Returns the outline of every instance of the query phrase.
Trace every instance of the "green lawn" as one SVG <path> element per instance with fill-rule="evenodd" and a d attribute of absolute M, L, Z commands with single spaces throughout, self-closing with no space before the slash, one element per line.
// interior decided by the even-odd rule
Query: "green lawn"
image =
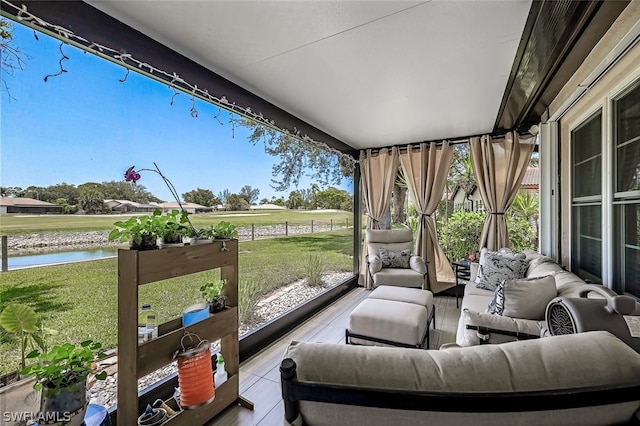
<path fill-rule="evenodd" d="M 253 224 L 260 226 L 290 223 L 288 225 L 310 225 L 312 220 L 318 225 L 323 224 L 328 225 L 332 220 L 335 226 L 353 225 L 353 213 L 345 211 L 331 212 L 297 211 L 285 210 L 253 210 L 240 212 L 217 212 L 189 215 L 194 226 L 199 227 L 214 225 L 221 221 L 226 221 L 234 224 L 239 227 L 249 227 Z M 53 232 L 76 232 L 113 229 L 114 222 L 125 219 L 130 216 L 110 215 L 36 215 L 4 214 L 0 217 L 0 234 L 11 235 L 30 233 Z"/>
<path fill-rule="evenodd" d="M 0 311 L 11 301 L 28 304 L 41 314 L 47 327 L 59 330 L 60 334 L 51 343 L 66 341 L 78 342 L 89 338 L 102 342 L 107 348 L 117 345 L 117 259 L 107 259 L 47 267 L 19 270 L 2 273 L 0 289 Z M 243 242 L 239 242 L 239 277 L 241 286 L 251 285 L 256 286 L 264 292 L 304 277 L 304 264 L 306 255 L 313 252 L 321 253 L 325 270 L 352 271 L 352 229 L 338 231 Z M 162 322 L 181 316 L 182 310 L 192 304 L 202 302 L 198 289 L 205 280 L 219 276 L 217 272 L 208 271 L 140 287 L 139 303 L 152 303 Z M 0 337 L 0 373 L 14 369 L 17 364 L 18 348 L 14 339 L 5 334 Z M 304 217 L 314 217 L 310 213 Z"/>

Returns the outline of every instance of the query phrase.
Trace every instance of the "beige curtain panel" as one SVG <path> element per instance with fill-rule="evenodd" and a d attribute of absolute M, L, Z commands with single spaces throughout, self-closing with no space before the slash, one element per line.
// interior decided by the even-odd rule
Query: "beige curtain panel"
<path fill-rule="evenodd" d="M 416 147 L 409 145 L 406 151 L 400 152 L 400 160 L 404 173 L 409 191 L 420 217 L 416 238 L 416 254 L 428 261 L 428 273 L 425 288 L 435 293 L 442 291 L 455 285 L 455 278 L 450 264 L 438 242 L 435 220 L 431 215 L 435 212 L 440 201 L 445 187 L 453 155 L 453 147 L 445 140 L 441 145 L 434 142 L 429 144 L 424 143 Z"/>
<path fill-rule="evenodd" d="M 488 214 L 484 224 L 480 242 L 480 248 L 485 247 L 491 250 L 497 250 L 503 247 L 509 247 L 509 238 L 505 214 L 515 198 L 525 174 L 534 148 L 535 136 L 523 137 L 514 132 L 510 132 L 502 138 L 493 139 L 489 136 L 475 137 L 470 139 L 470 150 L 473 169 L 481 196 Z"/>
<path fill-rule="evenodd" d="M 361 190 L 367 215 L 367 229 L 380 229 L 380 221 L 389 205 L 399 163 L 398 154 L 398 150 L 396 147 L 380 149 L 375 155 L 371 149 L 360 151 L 361 185 Z M 372 289 L 372 283 L 370 278 L 367 273 L 366 263 L 367 249 L 367 242 L 365 241 L 363 245 L 360 267 L 359 283 L 369 289 Z"/>

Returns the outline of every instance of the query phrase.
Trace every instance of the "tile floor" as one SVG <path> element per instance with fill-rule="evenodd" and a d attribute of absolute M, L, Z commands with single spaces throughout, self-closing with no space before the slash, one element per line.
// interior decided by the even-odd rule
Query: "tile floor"
<path fill-rule="evenodd" d="M 265 426 L 286 424 L 284 417 L 284 407 L 281 400 L 279 366 L 287 346 L 293 340 L 302 341 L 344 343 L 345 328 L 347 327 L 349 314 L 357 304 L 368 296 L 369 292 L 362 288 L 356 288 L 260 352 L 241 364 L 240 369 L 240 394 L 254 403 L 254 411 L 237 406 L 230 406 L 207 425 L 214 426 L 235 426 L 256 425 Z M 436 312 L 436 330 L 430 329 L 430 349 L 434 349 L 445 343 L 454 342 L 460 309 L 456 307 L 455 297 L 445 296 L 436 296 L 434 301 Z"/>

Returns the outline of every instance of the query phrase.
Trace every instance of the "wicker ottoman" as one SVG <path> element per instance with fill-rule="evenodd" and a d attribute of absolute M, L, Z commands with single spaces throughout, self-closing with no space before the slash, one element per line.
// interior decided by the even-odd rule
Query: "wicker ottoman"
<path fill-rule="evenodd" d="M 376 289 L 351 312 L 349 320 L 349 327 L 346 331 L 346 343 L 351 344 L 410 347 L 425 349 L 429 347 L 429 337 L 428 328 L 432 323 L 435 330 L 435 312 L 432 292 L 425 290 L 399 287 L 381 286 Z"/>

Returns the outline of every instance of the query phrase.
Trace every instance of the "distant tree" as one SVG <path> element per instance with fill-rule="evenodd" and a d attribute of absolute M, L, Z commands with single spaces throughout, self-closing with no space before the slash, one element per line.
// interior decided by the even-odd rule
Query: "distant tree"
<path fill-rule="evenodd" d="M 278 206 L 286 206 L 286 205 L 285 201 L 283 197 L 279 197 L 272 200 L 272 203 Z"/>
<path fill-rule="evenodd" d="M 406 223 L 407 220 L 405 210 L 406 197 L 408 186 L 402 168 L 399 166 L 392 191 L 392 224 L 401 224 Z"/>
<path fill-rule="evenodd" d="M 1 195 L 7 197 L 24 197 L 24 190 L 20 187 L 0 187 Z"/>
<path fill-rule="evenodd" d="M 259 196 L 260 190 L 257 188 L 253 188 L 248 185 L 246 185 L 241 188 L 239 195 L 244 198 L 245 198 L 249 205 L 254 204 L 257 200 Z"/>
<path fill-rule="evenodd" d="M 340 209 L 343 204 L 347 202 L 351 199 L 351 195 L 347 191 L 343 190 L 333 187 L 329 187 L 328 189 L 317 192 L 316 196 L 317 204 L 317 208 L 328 209 Z"/>
<path fill-rule="evenodd" d="M 249 204 L 246 199 L 242 196 L 238 194 L 231 194 L 227 196 L 225 206 L 226 210 L 235 211 L 249 210 Z"/>
<path fill-rule="evenodd" d="M 104 203 L 104 194 L 94 187 L 85 187 L 81 192 L 79 203 L 80 208 L 88 214 L 93 214 L 98 213 L 103 211 Z"/>
<path fill-rule="evenodd" d="M 291 191 L 289 195 L 289 199 L 288 199 L 286 204 L 289 209 L 299 209 L 303 207 L 304 205 L 304 200 L 300 192 L 298 191 Z"/>
<path fill-rule="evenodd" d="M 46 188 L 48 193 L 56 200 L 62 198 L 67 200 L 67 204 L 74 205 L 78 203 L 79 196 L 79 192 L 76 186 L 72 184 L 68 184 L 65 182 L 58 184 L 52 185 Z"/>
<path fill-rule="evenodd" d="M 270 201 L 266 198 L 262 198 L 264 199 L 261 199 L 259 204 L 262 205 L 270 203 L 268 202 Z"/>
<path fill-rule="evenodd" d="M 124 181 L 110 181 L 101 183 L 101 191 L 102 191 L 106 199 L 127 200 L 145 204 L 152 202 L 162 202 L 162 200 L 150 193 L 144 185 L 136 184 L 135 185 Z"/>
<path fill-rule="evenodd" d="M 220 200 L 220 204 L 226 205 L 227 199 L 227 198 L 230 194 L 230 192 L 228 189 L 224 189 L 223 191 L 218 194 L 218 199 Z"/>
<path fill-rule="evenodd" d="M 509 210 L 511 214 L 524 220 L 530 225 L 536 238 L 535 243 L 537 246 L 537 240 L 539 232 L 538 226 L 539 206 L 539 197 L 537 194 L 533 194 L 526 191 L 519 191 L 514 200 Z"/>
<path fill-rule="evenodd" d="M 49 202 L 55 201 L 55 197 L 52 197 L 47 193 L 46 188 L 38 186 L 30 186 L 26 188 L 24 193 L 24 197 Z"/>
<path fill-rule="evenodd" d="M 294 136 L 266 127 L 254 120 L 242 119 L 239 124 L 248 128 L 251 132 L 248 139 L 254 145 L 262 141 L 266 153 L 273 156 L 279 157 L 279 162 L 272 167 L 272 187 L 278 191 L 287 191 L 292 185 L 297 187 L 302 176 L 306 176 L 324 185 L 332 184 L 336 185 L 340 184 L 343 178 L 351 179 L 353 172 L 353 164 L 319 145 L 302 140 Z"/>
<path fill-rule="evenodd" d="M 220 204 L 220 200 L 215 196 L 211 190 L 198 188 L 197 189 L 182 194 L 182 198 L 186 202 L 198 204 L 209 207 L 216 206 Z"/>

